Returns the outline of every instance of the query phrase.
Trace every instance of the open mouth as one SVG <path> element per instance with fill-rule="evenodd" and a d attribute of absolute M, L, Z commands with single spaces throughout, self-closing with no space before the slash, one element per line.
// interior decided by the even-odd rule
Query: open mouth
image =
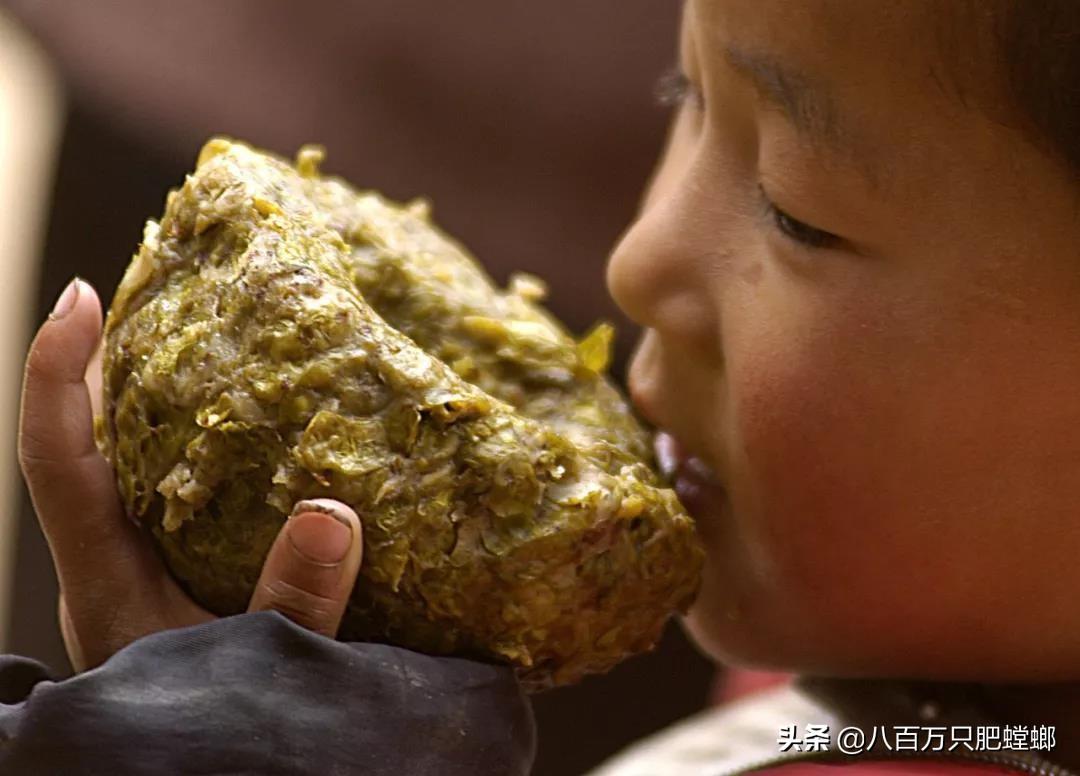
<path fill-rule="evenodd" d="M 715 518 L 723 508 L 726 501 L 726 493 L 716 474 L 701 458 L 688 454 L 674 437 L 665 432 L 659 432 L 656 436 L 654 445 L 657 462 L 661 471 L 671 482 L 681 502 L 696 520 Z"/>

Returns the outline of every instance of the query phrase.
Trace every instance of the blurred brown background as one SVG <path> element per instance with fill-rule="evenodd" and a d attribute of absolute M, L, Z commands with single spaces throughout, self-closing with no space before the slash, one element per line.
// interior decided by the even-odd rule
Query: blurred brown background
<path fill-rule="evenodd" d="M 534 271 L 551 283 L 550 307 L 576 331 L 603 317 L 620 323 L 618 376 L 635 333 L 613 308 L 602 283 L 606 254 L 630 219 L 663 140 L 667 117 L 653 98 L 655 82 L 674 61 L 679 3 L 653 0 L 592 0 L 586 3 L 540 3 L 523 0 L 477 0 L 465 4 L 422 0 L 167 2 L 161 0 L 1 0 L 48 50 L 66 87 L 66 117 L 61 130 L 43 248 L 35 320 L 43 316 L 65 282 L 77 272 L 109 296 L 140 237 L 142 221 L 160 212 L 165 194 L 193 165 L 198 146 L 211 134 L 226 133 L 289 155 L 304 142 L 320 142 L 330 150 L 326 169 L 396 198 L 430 197 L 437 221 L 471 248 L 500 281 L 512 270 Z M 703 706 L 712 670 L 673 627 L 656 653 L 630 661 L 609 675 L 535 698 L 541 743 L 536 776 L 577 775 L 634 739 Z M 6 648 L 67 668 L 55 621 L 55 584 L 47 551 L 24 496 L 20 511 Z"/>

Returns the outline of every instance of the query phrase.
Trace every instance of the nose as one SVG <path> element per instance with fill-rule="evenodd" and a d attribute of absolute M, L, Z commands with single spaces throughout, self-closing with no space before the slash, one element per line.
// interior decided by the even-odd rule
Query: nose
<path fill-rule="evenodd" d="M 716 338 L 719 313 L 714 277 L 709 276 L 707 257 L 701 250 L 701 234 L 708 231 L 708 223 L 702 223 L 704 210 L 695 206 L 685 192 L 653 193 L 639 218 L 626 233 L 613 252 L 607 268 L 607 282 L 613 298 L 626 314 L 639 325 L 656 330 L 665 338 L 670 337 L 688 345 L 708 346 Z"/>

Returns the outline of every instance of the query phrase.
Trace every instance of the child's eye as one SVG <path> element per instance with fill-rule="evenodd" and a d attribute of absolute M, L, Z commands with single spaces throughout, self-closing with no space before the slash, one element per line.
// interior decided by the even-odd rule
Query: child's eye
<path fill-rule="evenodd" d="M 660 105 L 667 107 L 678 107 L 686 104 L 690 104 L 699 109 L 703 106 L 703 98 L 700 88 L 677 66 L 667 72 L 658 80 L 655 90 L 656 98 Z"/>
<path fill-rule="evenodd" d="M 818 229 L 794 218 L 776 206 L 768 197 L 762 188 L 761 193 L 765 203 L 767 214 L 777 229 L 790 239 L 806 247 L 813 248 L 822 248 L 834 245 L 840 238 L 829 232 Z"/>

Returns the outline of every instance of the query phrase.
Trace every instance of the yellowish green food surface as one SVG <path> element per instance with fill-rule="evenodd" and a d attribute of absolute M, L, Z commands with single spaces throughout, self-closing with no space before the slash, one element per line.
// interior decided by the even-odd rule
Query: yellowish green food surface
<path fill-rule="evenodd" d="M 670 614 L 688 606 L 697 588 L 702 556 L 691 519 L 650 468 L 649 438 L 604 375 L 611 330 L 602 326 L 578 343 L 537 304 L 544 292 L 540 280 L 522 275 L 501 291 L 462 248 L 432 225 L 424 203 L 401 206 L 318 173 L 319 150 L 305 147 L 294 165 L 240 143 L 215 138 L 203 148 L 196 170 L 169 196 L 161 223 L 148 222 L 144 239 L 114 298 L 106 325 L 103 417 L 98 421 L 98 442 L 115 468 L 122 500 L 130 515 L 152 530 L 170 569 L 196 600 L 220 615 L 244 611 L 268 549 L 296 500 L 328 496 L 348 503 L 361 515 L 365 556 L 340 635 L 343 639 L 383 641 L 435 654 L 457 654 L 511 663 L 530 690 L 569 683 L 653 645 Z"/>

